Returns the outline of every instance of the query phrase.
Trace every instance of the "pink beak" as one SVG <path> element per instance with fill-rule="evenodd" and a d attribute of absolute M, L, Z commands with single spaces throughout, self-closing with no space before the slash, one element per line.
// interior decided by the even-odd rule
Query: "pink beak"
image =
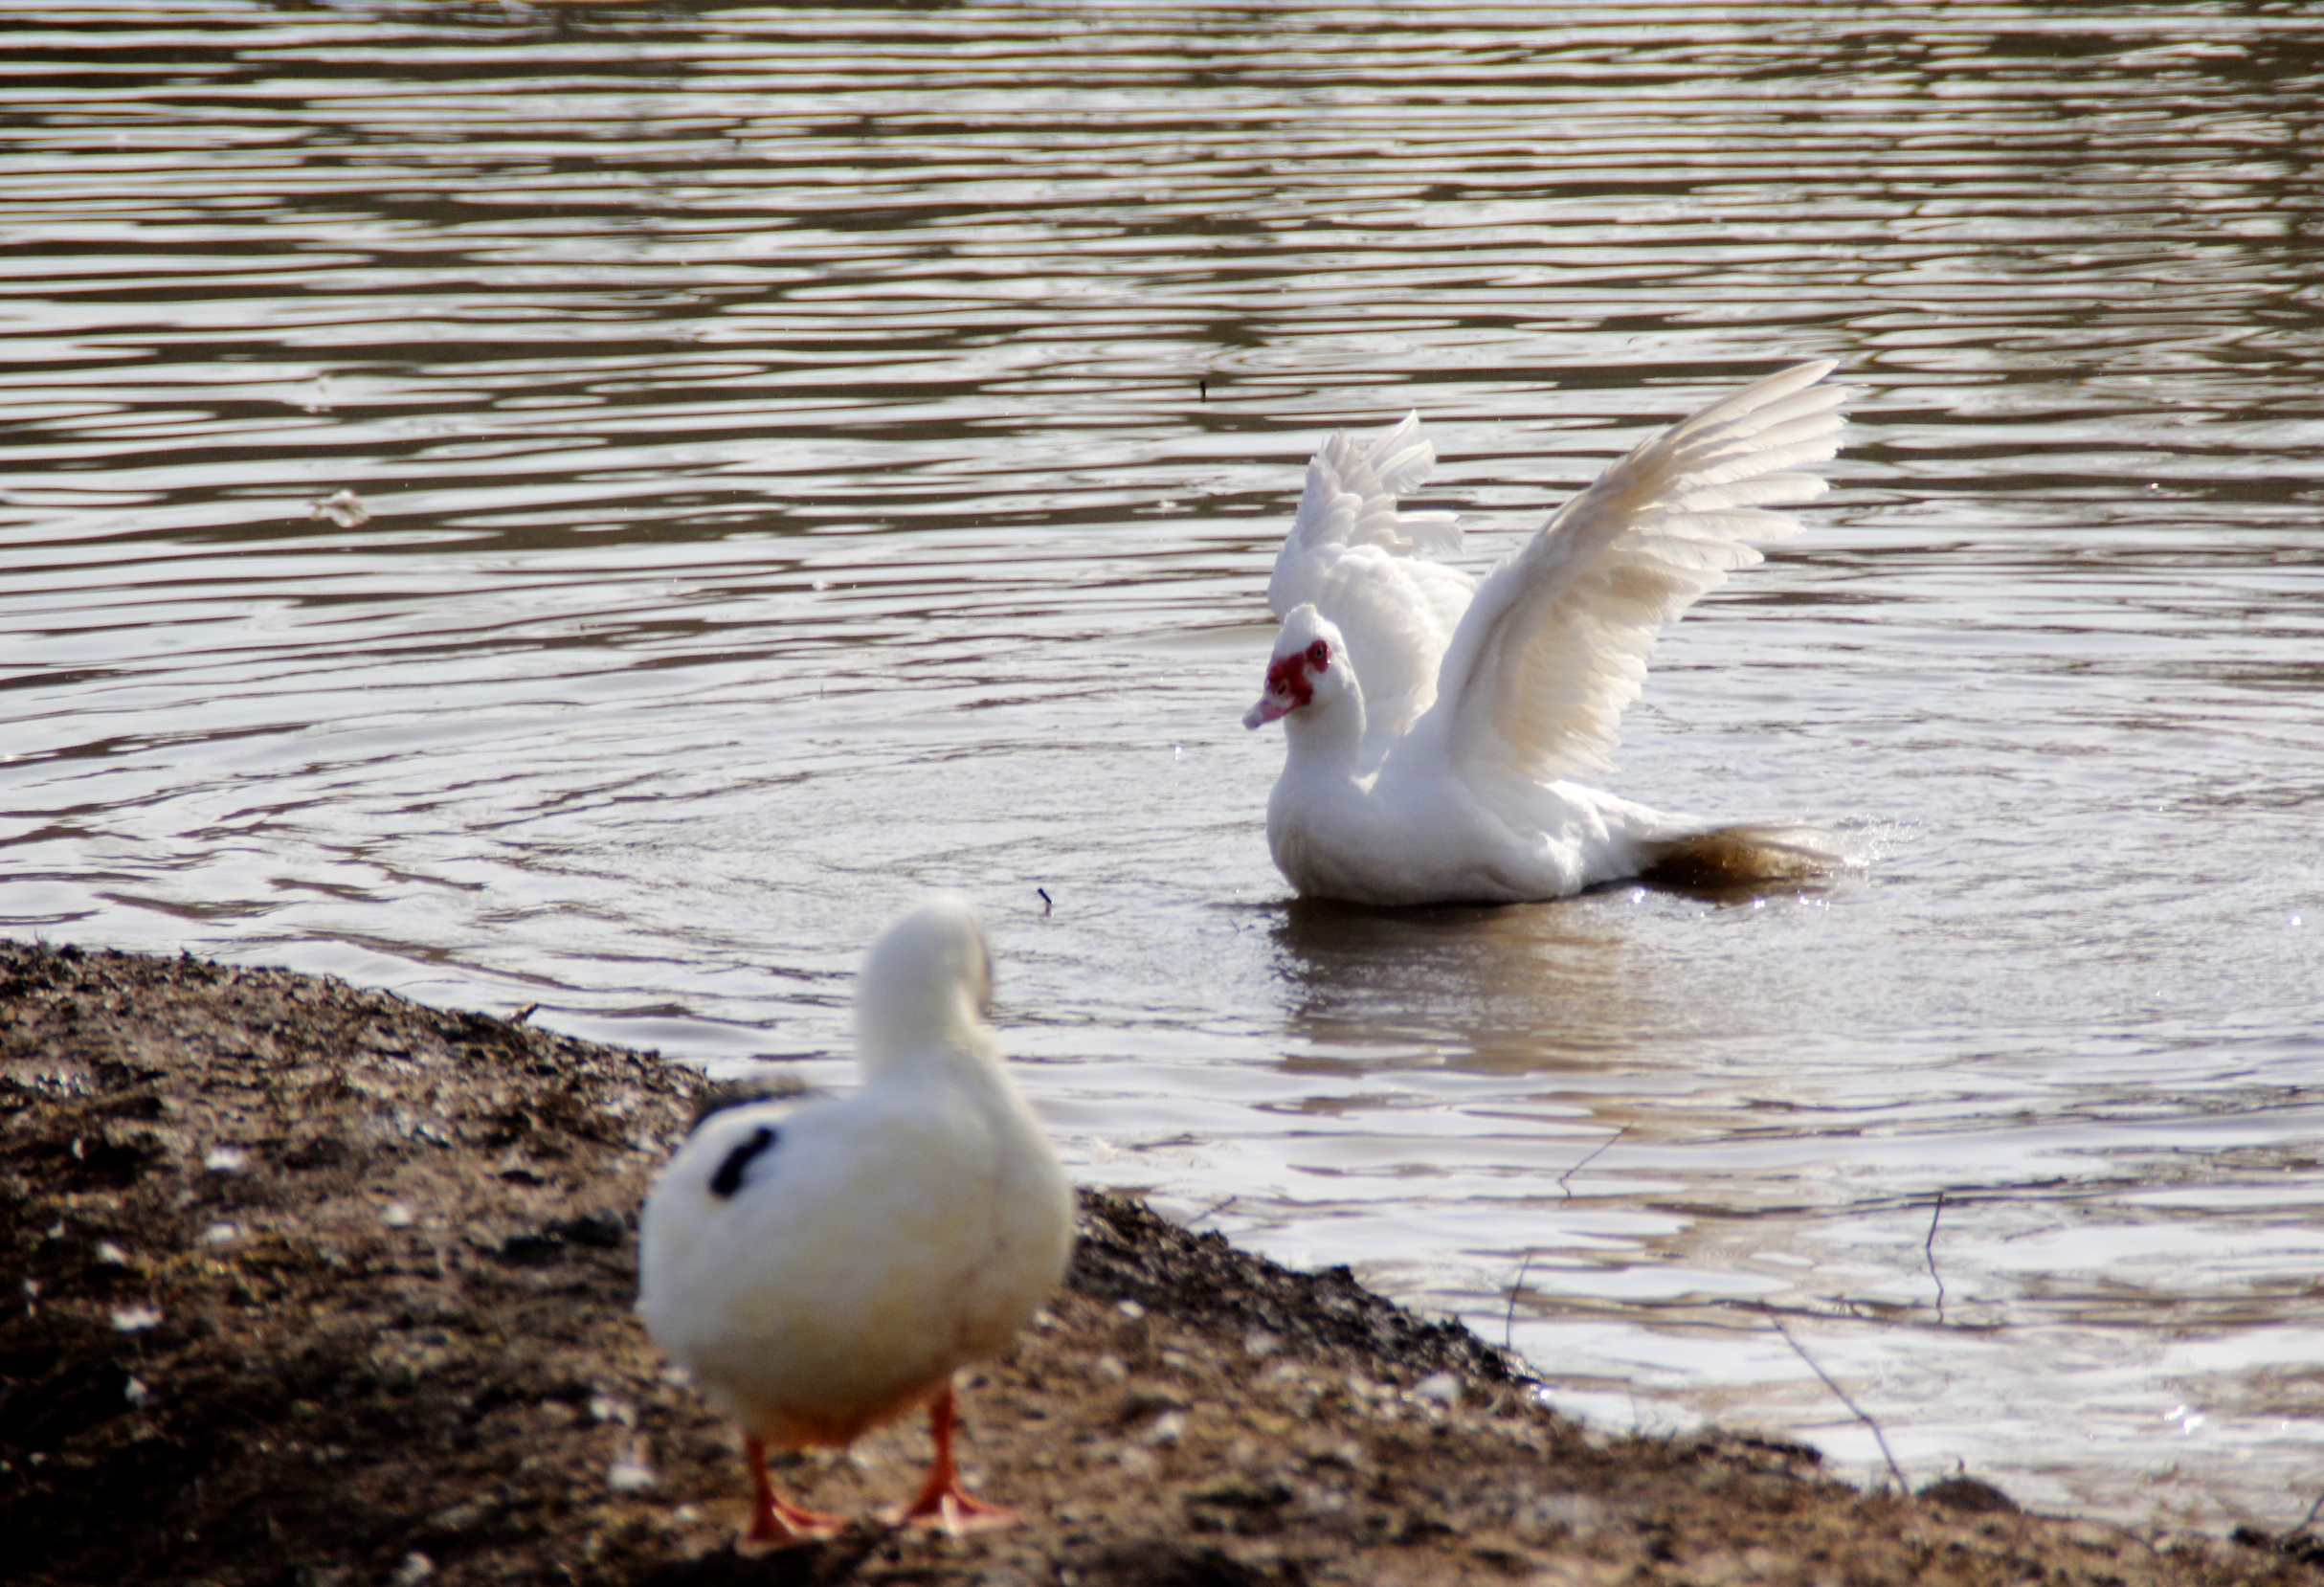
<path fill-rule="evenodd" d="M 1277 702 L 1272 696 L 1265 696 L 1242 717 L 1242 725 L 1248 729 L 1256 729 L 1287 714 L 1289 707 Z"/>

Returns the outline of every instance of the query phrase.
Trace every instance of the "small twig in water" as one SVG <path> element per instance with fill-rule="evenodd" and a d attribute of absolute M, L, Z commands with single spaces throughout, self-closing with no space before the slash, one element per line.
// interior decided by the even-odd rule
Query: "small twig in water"
<path fill-rule="evenodd" d="M 1183 1226 L 1191 1230 L 1194 1225 L 1222 1211 L 1239 1199 L 1239 1195 L 1232 1195 L 1210 1206 L 1187 1220 Z"/>
<path fill-rule="evenodd" d="M 538 1009 L 540 1005 L 536 1001 L 524 1006 L 511 1017 L 510 1022 L 517 1025 L 524 1025 Z"/>
<path fill-rule="evenodd" d="M 1529 1249 L 1525 1254 L 1518 1273 L 1509 1289 L 1508 1307 L 1505 1316 L 1505 1352 L 1513 1352 L 1513 1318 L 1516 1306 L 1533 1251 Z"/>
<path fill-rule="evenodd" d="M 1910 1493 L 1910 1486 L 1887 1442 L 1882 1428 L 1821 1366 L 1789 1331 L 1773 1310 L 1762 1304 L 1760 1308 L 1776 1330 L 1792 1350 L 1848 1410 L 1870 1430 L 1901 1492 Z"/>
<path fill-rule="evenodd" d="M 1504 1350 L 1513 1352 L 1513 1326 L 1514 1312 L 1532 1256 L 1538 1254 L 1530 1248 L 1525 1252 L 1518 1273 L 1509 1289 L 1505 1319 Z M 1569 1182 L 1572 1175 L 1594 1160 L 1626 1133 L 1629 1126 L 1624 1124 L 1583 1157 L 1559 1175 L 1557 1183 L 1567 1200 L 1573 1196 Z"/>
<path fill-rule="evenodd" d="M 1044 905 L 1043 916 L 1049 916 L 1053 909 L 1053 901 L 1044 888 L 1037 886 L 1036 891 L 1038 896 L 1041 898 Z"/>
<path fill-rule="evenodd" d="M 2324 1512 L 2324 1492 L 2320 1492 L 2301 1520 L 2279 1535 L 2284 1539 L 2290 1539 L 2308 1530 L 2316 1520 L 2320 1512 Z"/>
<path fill-rule="evenodd" d="M 1572 1176 L 1594 1160 L 1628 1132 L 1630 1126 L 1626 1123 L 1558 1176 L 1557 1183 L 1566 1199 L 1570 1199 L 1572 1196 L 1569 1182 Z"/>
<path fill-rule="evenodd" d="M 1923 1245 L 1928 1267 L 1935 1286 L 1935 1306 L 1936 1319 L 1941 1326 L 1944 1322 L 1945 1301 L 1945 1288 L 1933 1257 L 1933 1242 L 1945 1202 L 1945 1191 L 1941 1187 L 1937 1190 L 1930 1226 Z"/>

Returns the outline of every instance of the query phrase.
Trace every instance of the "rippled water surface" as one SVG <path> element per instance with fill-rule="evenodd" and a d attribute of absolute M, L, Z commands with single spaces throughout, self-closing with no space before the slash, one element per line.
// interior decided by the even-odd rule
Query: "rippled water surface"
<path fill-rule="evenodd" d="M 1876 1418 L 1915 1483 L 1965 1462 L 2031 1501 L 2145 1518 L 2296 1520 L 2324 1480 L 2324 862 L 2316 840 L 2324 775 L 2324 255 L 2318 247 L 2324 32 L 2291 5 L 1916 5 L 779 7 L 152 3 L 11 8 L 0 31 L 0 930 L 316 969 L 720 1064 L 776 1055 L 840 1080 L 853 962 L 884 917 L 933 883 L 973 893 L 995 931 L 1007 1040 L 1082 1176 L 1135 1186 L 1287 1261 L 1339 1263 L 1523 1348 L 1564 1403 L 1616 1425 L 1788 1428 L 1863 1477 L 1879 1454 L 1776 1323 Z M 1674 628 L 1627 728 L 1620 790 L 1667 809 L 1834 822 L 1872 847 L 1868 870 L 1821 893 L 1720 903 L 1622 888 L 1546 906 L 1380 915 L 1289 905 L 1261 831 L 1282 741 L 1240 728 L 1267 648 L 1264 574 L 1320 436 L 1423 409 L 1480 566 L 1652 424 L 1797 357 L 1837 357 L 1862 393 L 1837 481 L 1807 530 Z"/>

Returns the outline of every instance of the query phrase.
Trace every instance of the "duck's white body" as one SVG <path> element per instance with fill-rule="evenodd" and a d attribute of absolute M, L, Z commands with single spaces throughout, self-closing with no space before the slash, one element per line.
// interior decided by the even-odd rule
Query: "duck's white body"
<path fill-rule="evenodd" d="M 1524 783 L 1499 790 L 1446 771 L 1389 761 L 1372 774 L 1316 770 L 1315 758 L 1295 776 L 1289 765 L 1268 800 L 1268 837 L 1275 863 L 1302 895 L 1384 905 L 1513 902 L 1564 897 L 1604 881 L 1636 875 L 1656 858 L 1661 846 L 1695 829 L 1684 820 L 1574 782 Z"/>
<path fill-rule="evenodd" d="M 983 939 L 966 901 L 940 895 L 897 922 L 870 951 L 859 987 L 857 1018 L 862 1088 L 839 1101 L 754 1104 L 711 1114 L 670 1162 L 649 1196 L 642 1218 L 639 1310 L 650 1332 L 745 1429 L 754 1446 L 844 1445 L 871 1425 L 940 1398 L 940 1446 L 949 1442 L 950 1375 L 961 1363 L 1002 1351 L 1061 1280 L 1072 1241 L 1072 1193 L 1048 1140 L 1010 1079 L 981 1014 L 991 984 Z M 779 1505 L 771 1541 L 816 1533 L 798 1519 L 824 1520 Z M 949 1455 L 939 1449 L 950 1496 Z"/>
<path fill-rule="evenodd" d="M 1268 597 L 1282 622 L 1263 694 L 1245 726 L 1284 720 L 1289 753 L 1268 805 L 1268 839 L 1278 867 L 1302 894 L 1386 905 L 1548 899 L 1640 872 L 1701 828 L 1573 780 L 1610 768 L 1620 712 L 1639 694 L 1657 631 L 1732 570 L 1761 560 L 1753 545 L 1797 532 L 1794 521 L 1764 506 L 1819 495 L 1825 481 L 1799 468 L 1834 456 L 1844 391 L 1819 384 L 1834 366 L 1819 362 L 1778 372 L 1640 444 L 1481 580 L 1411 554 L 1458 544 L 1448 514 L 1399 514 L 1396 497 L 1419 486 L 1434 463 L 1415 414 L 1367 447 L 1337 435 L 1312 459 L 1299 514 L 1277 561 Z"/>

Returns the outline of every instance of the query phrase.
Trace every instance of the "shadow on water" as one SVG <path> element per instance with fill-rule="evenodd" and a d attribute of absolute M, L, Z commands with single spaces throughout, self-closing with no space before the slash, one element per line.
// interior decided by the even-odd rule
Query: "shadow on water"
<path fill-rule="evenodd" d="M 1772 903 L 1819 900 L 1864 864 L 1848 836 L 1810 826 L 1734 825 L 1660 842 L 1640 876 L 1601 884 L 1574 899 L 1521 904 L 1385 908 L 1331 900 L 1292 899 L 1272 932 L 1293 1029 L 1320 1048 L 1427 1050 L 1442 1062 L 1497 1073 L 1584 1067 L 1651 1047 L 1659 1034 L 1702 1035 L 1703 1012 L 1691 979 L 1677 965 L 1658 975 L 1655 955 L 1639 951 L 1604 902 L 1654 894 L 1721 908 L 1761 908 Z"/>
<path fill-rule="evenodd" d="M 1515 905 L 1382 909 L 1327 901 L 1302 900 L 1287 904 L 1272 934 L 1290 1029 L 1321 1052 L 1419 1054 L 1454 1067 L 1501 1072 L 1586 1067 L 1630 1050 L 1667 1019 L 1641 955 L 1634 950 L 1615 917 L 1574 901 Z"/>

